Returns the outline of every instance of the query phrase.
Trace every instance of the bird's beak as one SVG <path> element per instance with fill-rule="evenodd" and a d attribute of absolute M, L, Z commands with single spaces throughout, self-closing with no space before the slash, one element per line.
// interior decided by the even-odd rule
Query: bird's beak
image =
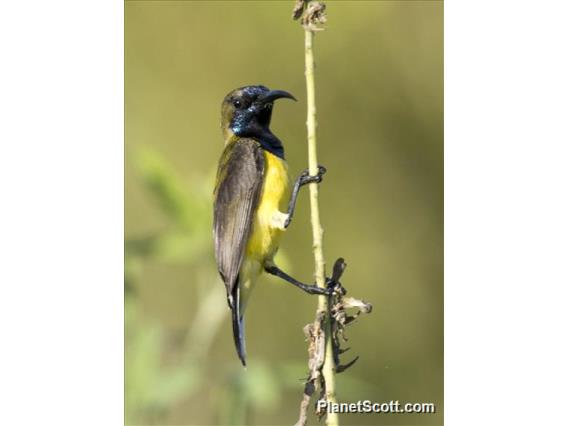
<path fill-rule="evenodd" d="M 259 100 L 262 104 L 266 104 L 274 101 L 281 98 L 287 98 L 296 101 L 296 99 L 293 95 L 288 92 L 281 90 L 272 90 L 263 95 Z"/>

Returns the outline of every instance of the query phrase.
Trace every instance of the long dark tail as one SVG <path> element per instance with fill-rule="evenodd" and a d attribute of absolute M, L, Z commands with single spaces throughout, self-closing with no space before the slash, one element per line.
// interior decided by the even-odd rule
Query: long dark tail
<path fill-rule="evenodd" d="M 246 367 L 246 350 L 244 330 L 244 319 L 240 311 L 240 289 L 238 283 L 234 287 L 232 296 L 232 303 L 231 307 L 232 313 L 233 335 L 237 353 L 244 367 Z"/>

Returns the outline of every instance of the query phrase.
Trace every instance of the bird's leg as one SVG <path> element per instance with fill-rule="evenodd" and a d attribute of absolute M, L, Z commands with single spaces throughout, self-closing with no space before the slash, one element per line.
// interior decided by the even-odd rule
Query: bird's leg
<path fill-rule="evenodd" d="M 270 274 L 278 277 L 284 280 L 305 291 L 306 293 L 314 295 L 332 295 L 336 287 L 339 283 L 333 278 L 326 278 L 326 289 L 321 288 L 316 285 L 311 285 L 302 283 L 290 276 L 272 263 L 264 265 L 265 271 Z"/>
<path fill-rule="evenodd" d="M 298 195 L 301 187 L 309 183 L 319 183 L 323 180 L 323 176 L 326 172 L 326 168 L 320 165 L 318 167 L 318 171 L 317 175 L 313 176 L 309 175 L 309 169 L 304 170 L 300 176 L 297 179 L 294 185 L 288 207 L 287 217 L 284 223 L 284 228 L 288 227 L 292 219 L 295 208 Z"/>

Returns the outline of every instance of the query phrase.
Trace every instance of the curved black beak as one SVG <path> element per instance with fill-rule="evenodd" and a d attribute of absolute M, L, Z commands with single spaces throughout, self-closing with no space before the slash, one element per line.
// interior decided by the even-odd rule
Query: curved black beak
<path fill-rule="evenodd" d="M 271 90 L 257 100 L 263 104 L 264 104 L 272 102 L 278 99 L 285 98 L 291 99 L 295 101 L 296 101 L 296 99 L 293 95 L 288 92 L 281 90 Z"/>

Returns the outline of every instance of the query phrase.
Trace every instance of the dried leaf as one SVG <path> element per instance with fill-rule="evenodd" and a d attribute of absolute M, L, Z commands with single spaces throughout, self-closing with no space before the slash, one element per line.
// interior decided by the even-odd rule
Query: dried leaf
<path fill-rule="evenodd" d="M 323 25 L 327 20 L 325 13 L 326 6 L 323 2 L 313 1 L 308 3 L 307 7 L 306 7 L 301 21 L 304 28 L 310 31 L 321 31 L 324 29 L 317 25 Z"/>
<path fill-rule="evenodd" d="M 295 20 L 299 19 L 302 15 L 304 10 L 305 5 L 307 2 L 307 0 L 296 0 L 293 10 L 292 17 Z"/>

